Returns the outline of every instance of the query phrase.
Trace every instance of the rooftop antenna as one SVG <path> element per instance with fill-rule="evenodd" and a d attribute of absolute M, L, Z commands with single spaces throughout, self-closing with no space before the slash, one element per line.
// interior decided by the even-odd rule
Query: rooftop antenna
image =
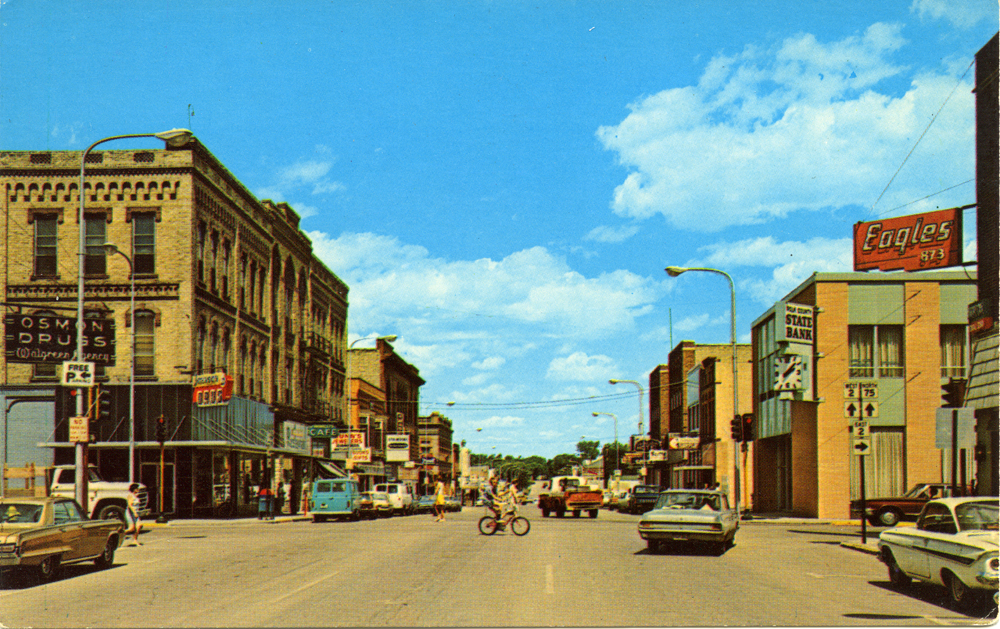
<path fill-rule="evenodd" d="M 188 123 L 187 128 L 191 130 L 191 120 L 192 116 L 196 113 L 192 110 L 192 104 L 188 104 L 187 106 L 188 118 Z"/>

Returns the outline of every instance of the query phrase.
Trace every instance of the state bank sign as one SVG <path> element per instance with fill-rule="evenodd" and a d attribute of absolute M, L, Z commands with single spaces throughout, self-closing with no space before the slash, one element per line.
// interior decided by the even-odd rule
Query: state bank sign
<path fill-rule="evenodd" d="M 854 271 L 878 270 L 885 271 L 901 270 L 912 271 L 937 269 L 962 265 L 962 207 L 868 222 L 860 222 L 854 225 Z"/>

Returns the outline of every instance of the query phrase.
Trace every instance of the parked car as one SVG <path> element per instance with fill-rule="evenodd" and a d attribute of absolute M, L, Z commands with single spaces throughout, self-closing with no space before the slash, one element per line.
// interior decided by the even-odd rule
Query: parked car
<path fill-rule="evenodd" d="M 453 512 L 461 512 L 462 508 L 461 500 L 455 496 L 445 496 L 445 507 L 446 511 Z"/>
<path fill-rule="evenodd" d="M 357 520 L 360 516 L 360 492 L 356 481 L 347 479 L 322 479 L 314 482 L 309 503 L 309 510 L 312 514 L 313 522 L 323 522 L 329 517 L 346 517 Z"/>
<path fill-rule="evenodd" d="M 413 494 L 407 484 L 401 483 L 386 483 L 384 484 L 378 484 L 374 487 L 376 492 L 384 493 L 388 495 L 392 508 L 393 514 L 408 514 L 413 512 L 414 508 L 414 501 Z"/>
<path fill-rule="evenodd" d="M 434 494 L 426 494 L 417 498 L 414 509 L 416 513 L 428 513 L 433 512 L 436 498 Z"/>
<path fill-rule="evenodd" d="M 720 556 L 733 543 L 739 526 L 738 512 L 729 506 L 727 494 L 714 490 L 691 490 L 677 489 L 662 491 L 653 509 L 643 515 L 638 525 L 638 532 L 641 538 L 647 541 L 649 550 L 655 552 L 664 544 L 670 543 L 683 544 L 709 544 Z"/>
<path fill-rule="evenodd" d="M 383 493 L 369 491 L 361 493 L 359 503 L 359 510 L 361 518 L 370 518 L 387 517 L 391 515 L 392 507 L 387 494 Z"/>
<path fill-rule="evenodd" d="M 609 510 L 620 510 L 625 505 L 627 505 L 628 499 L 628 490 L 620 490 L 618 491 L 612 492 L 608 506 Z"/>
<path fill-rule="evenodd" d="M 114 555 L 125 537 L 123 523 L 117 519 L 91 520 L 75 500 L 63 497 L 0 499 L 0 570 L 18 569 L 32 571 L 41 582 L 54 580 L 62 566 L 93 560 L 98 569 L 109 568 L 114 562 Z"/>
<path fill-rule="evenodd" d="M 663 488 L 656 485 L 638 485 L 631 489 L 628 500 L 624 507 L 620 506 L 618 510 L 634 514 L 641 514 L 653 509 Z"/>
<path fill-rule="evenodd" d="M 998 571 L 1000 564 L 998 557 L 998 513 L 1000 498 L 967 497 L 932 500 L 926 503 L 917 521 L 916 527 L 896 527 L 883 531 L 879 537 L 880 560 L 887 565 L 890 581 L 897 587 L 906 586 L 914 579 L 943 586 L 947 589 L 953 603 L 959 607 L 965 607 L 981 596 L 991 594 L 995 605 L 998 601 Z"/>
<path fill-rule="evenodd" d="M 900 521 L 906 519 L 911 520 L 916 519 L 924 505 L 931 499 L 951 496 L 951 486 L 944 483 L 918 483 L 902 496 L 866 498 L 865 517 L 873 526 L 894 526 Z M 861 518 L 861 500 L 853 500 L 851 504 L 851 518 Z"/>

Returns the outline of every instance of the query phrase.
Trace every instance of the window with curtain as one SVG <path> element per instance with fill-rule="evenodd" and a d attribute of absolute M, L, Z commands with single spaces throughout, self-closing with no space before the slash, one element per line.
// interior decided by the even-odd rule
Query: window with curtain
<path fill-rule="evenodd" d="M 874 355 L 873 348 L 874 326 L 851 325 L 849 329 L 849 377 L 855 378 L 870 377 L 874 376 Z"/>
<path fill-rule="evenodd" d="M 902 378 L 904 373 L 903 327 L 895 325 L 889 326 L 876 326 L 876 333 L 878 344 L 878 353 L 879 377 Z"/>
<path fill-rule="evenodd" d="M 940 329 L 941 371 L 941 377 L 965 377 L 967 362 L 967 333 L 965 325 L 942 325 Z"/>
<path fill-rule="evenodd" d="M 902 429 L 891 429 L 887 430 L 873 430 L 871 434 L 872 450 L 866 461 L 865 480 L 866 496 L 899 496 L 905 492 L 904 480 L 903 433 Z M 850 496 L 852 500 L 860 498 L 860 474 L 858 457 L 848 453 L 851 458 L 850 465 L 850 479 L 851 483 Z"/>
<path fill-rule="evenodd" d="M 107 271 L 106 256 L 104 245 L 107 241 L 106 232 L 106 214 L 96 214 L 85 218 L 85 275 L 106 275 Z"/>
<path fill-rule="evenodd" d="M 57 276 L 57 219 L 54 215 L 50 217 L 36 217 L 34 221 L 35 229 L 34 272 L 35 276 Z"/>
<path fill-rule="evenodd" d="M 147 310 L 136 310 L 135 315 L 135 376 L 155 376 L 155 314 Z"/>
<path fill-rule="evenodd" d="M 132 219 L 133 231 L 133 254 L 134 270 L 136 274 L 155 274 L 155 216 L 151 214 L 134 214 Z"/>

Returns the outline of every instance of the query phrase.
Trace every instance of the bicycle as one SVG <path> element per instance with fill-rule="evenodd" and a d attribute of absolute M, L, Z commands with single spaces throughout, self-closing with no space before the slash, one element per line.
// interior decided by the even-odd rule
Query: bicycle
<path fill-rule="evenodd" d="M 486 535 L 494 535 L 498 530 L 503 531 L 509 524 L 512 532 L 517 536 L 522 536 L 527 534 L 530 530 L 530 522 L 524 517 L 519 515 L 516 504 L 514 504 L 509 509 L 505 509 L 500 519 L 498 519 L 489 513 L 479 520 L 478 527 L 481 534 Z"/>

